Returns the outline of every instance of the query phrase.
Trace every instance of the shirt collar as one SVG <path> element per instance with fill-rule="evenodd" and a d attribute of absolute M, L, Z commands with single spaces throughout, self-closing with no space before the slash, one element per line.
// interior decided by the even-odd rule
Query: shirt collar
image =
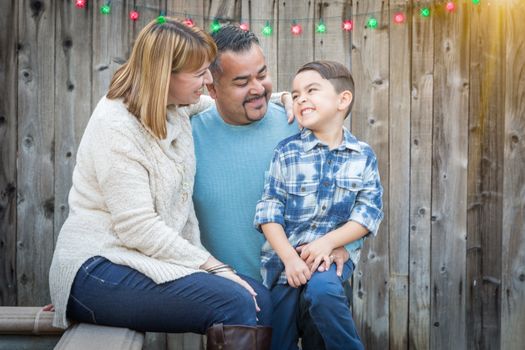
<path fill-rule="evenodd" d="M 327 146 L 317 138 L 312 131 L 304 127 L 301 132 L 301 137 L 303 144 L 303 148 L 305 152 L 308 152 L 318 145 Z M 341 145 L 336 149 L 341 150 L 345 148 L 358 152 L 361 152 L 362 150 L 356 137 L 350 133 L 346 127 L 343 127 L 343 141 Z"/>

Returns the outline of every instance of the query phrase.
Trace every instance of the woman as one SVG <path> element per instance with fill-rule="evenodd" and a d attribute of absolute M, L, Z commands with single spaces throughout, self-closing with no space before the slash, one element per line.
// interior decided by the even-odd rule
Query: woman
<path fill-rule="evenodd" d="M 208 34 L 197 28 L 190 28 L 172 18 L 160 17 L 150 23 L 140 32 L 129 59 L 114 75 L 107 96 L 103 97 L 94 110 L 81 141 L 73 174 L 73 185 L 69 196 L 70 212 L 60 232 L 50 271 L 51 298 L 56 310 L 54 325 L 65 328 L 72 320 L 156 332 L 183 332 L 208 333 L 208 349 L 214 349 L 223 337 L 227 345 L 221 349 L 262 349 L 270 346 L 271 302 L 267 291 L 261 284 L 247 277 L 237 275 L 231 268 L 212 257 L 200 243 L 198 225 L 191 200 L 195 170 L 193 143 L 188 115 L 205 107 L 199 98 L 204 85 L 213 82 L 208 66 L 216 55 L 216 46 Z"/>

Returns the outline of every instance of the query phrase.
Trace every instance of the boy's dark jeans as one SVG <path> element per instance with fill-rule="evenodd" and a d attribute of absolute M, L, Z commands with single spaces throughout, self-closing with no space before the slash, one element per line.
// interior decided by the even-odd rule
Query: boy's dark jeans
<path fill-rule="evenodd" d="M 336 276 L 336 268 L 333 264 L 328 271 L 315 273 L 305 286 L 298 288 L 293 288 L 287 285 L 276 285 L 271 290 L 271 295 L 273 306 L 273 327 L 272 350 L 297 350 L 298 331 L 297 322 L 300 312 L 299 308 L 300 294 L 303 294 L 304 301 L 313 324 L 321 336 L 326 349 L 348 349 L 363 350 L 364 348 L 358 335 L 349 307 L 343 284 L 351 275 L 353 271 L 353 264 L 350 260 L 345 264 L 342 277 Z M 307 339 L 302 341 L 310 350 L 315 346 Z"/>
<path fill-rule="evenodd" d="M 299 303 L 299 313 L 297 322 L 299 334 L 301 338 L 301 346 L 302 350 L 325 350 L 324 342 L 322 337 L 309 314 L 309 306 L 304 297 L 304 293 L 301 293 Z M 353 295 L 352 287 L 349 280 L 344 280 L 343 285 L 348 302 L 351 308 Z"/>

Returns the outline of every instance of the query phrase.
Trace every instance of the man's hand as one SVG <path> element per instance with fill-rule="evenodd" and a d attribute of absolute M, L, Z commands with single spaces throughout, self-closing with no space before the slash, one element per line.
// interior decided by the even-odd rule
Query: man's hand
<path fill-rule="evenodd" d="M 293 106 L 293 101 L 291 93 L 287 91 L 284 91 L 281 95 L 281 101 L 285 109 L 287 115 L 288 121 L 288 123 L 292 123 L 294 119 Z"/>
<path fill-rule="evenodd" d="M 333 249 L 333 248 L 329 240 L 324 237 L 321 237 L 303 246 L 301 251 L 300 256 L 310 268 L 311 273 L 318 269 L 319 265 L 324 261 L 324 265 L 327 270 L 331 263 L 330 255 Z"/>
<path fill-rule="evenodd" d="M 345 263 L 349 260 L 349 253 L 344 247 L 340 247 L 333 250 L 329 256 L 331 262 L 336 263 L 336 272 L 338 276 L 342 276 L 343 267 Z M 327 269 L 325 264 L 320 264 L 317 269 L 317 271 L 322 272 L 329 270 L 330 264 Z M 297 253 L 301 255 L 303 248 L 307 245 L 301 245 L 296 248 Z M 313 265 L 310 263 L 309 268 L 311 269 Z"/>
<path fill-rule="evenodd" d="M 349 254 L 345 247 L 340 247 L 333 250 L 330 256 L 332 261 L 336 264 L 336 273 L 338 277 L 342 276 L 343 268 L 344 264 L 349 260 Z M 323 265 L 320 265 L 318 269 L 319 272 L 327 271 Z"/>

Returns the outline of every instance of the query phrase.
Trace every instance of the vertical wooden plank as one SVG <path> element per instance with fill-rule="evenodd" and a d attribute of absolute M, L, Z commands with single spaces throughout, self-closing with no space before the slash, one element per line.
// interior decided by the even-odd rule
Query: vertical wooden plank
<path fill-rule="evenodd" d="M 101 14 L 100 9 L 107 1 L 103 0 L 88 1 L 88 3 L 93 14 L 92 33 L 92 91 L 91 95 L 92 107 L 93 109 L 102 96 L 106 94 L 113 74 L 120 65 L 125 62 L 128 57 L 131 50 L 133 28 L 135 26 L 129 18 L 129 13 L 134 7 L 132 1 L 115 1 L 111 2 L 111 13 L 108 15 Z"/>
<path fill-rule="evenodd" d="M 273 91 L 289 90 L 290 86 L 279 87 L 277 79 L 278 75 L 278 64 L 280 63 L 280 59 L 278 56 L 278 37 L 276 29 L 279 18 L 278 7 L 278 0 L 254 2 L 250 0 L 242 0 L 243 2 L 241 14 L 243 20 L 248 19 L 251 31 L 255 33 L 260 41 L 260 45 L 264 53 L 267 66 L 273 82 Z M 262 34 L 262 30 L 266 24 L 266 20 L 269 20 L 274 31 L 272 35 L 266 36 Z"/>
<path fill-rule="evenodd" d="M 505 101 L 504 78 L 504 7 L 497 4 L 490 6 L 484 3 L 472 8 L 469 15 L 471 31 L 469 137 L 467 224 L 468 231 L 467 240 L 467 307 L 466 311 L 467 349 L 499 349 L 501 331 L 500 325 L 501 293 L 501 233 L 503 201 L 503 159 L 504 105 Z"/>
<path fill-rule="evenodd" d="M 278 45 L 278 69 L 274 79 L 277 83 L 274 87 L 274 91 L 290 90 L 293 77 L 298 67 L 307 62 L 312 61 L 314 57 L 313 52 L 314 35 L 313 32 L 314 21 L 313 17 L 314 13 L 314 1 L 309 1 L 305 2 L 299 1 L 283 1 L 279 1 L 277 28 L 274 26 L 274 31 L 277 35 Z M 292 35 L 291 28 L 294 20 L 303 27 L 301 35 Z"/>
<path fill-rule="evenodd" d="M 0 13 L 7 14 L 0 17 L 0 66 L 0 96 L 3 96 L 0 100 L 0 305 L 7 305 L 12 306 L 16 305 L 16 226 L 17 212 L 16 204 L 17 172 L 16 165 L 17 143 L 17 70 L 18 8 L 16 1 L 1 1 L 0 6 Z"/>
<path fill-rule="evenodd" d="M 54 183 L 54 117 L 55 107 L 54 103 L 55 41 L 55 14 L 53 2 L 49 0 L 19 1 L 19 40 L 20 44 L 18 72 L 19 76 L 18 91 L 18 135 L 19 143 L 18 173 L 17 258 L 18 305 L 37 305 L 49 302 L 48 281 L 48 271 L 53 253 Z"/>
<path fill-rule="evenodd" d="M 183 19 L 187 16 L 191 17 L 195 21 L 196 25 L 207 30 L 207 28 L 203 26 L 204 23 L 203 18 L 205 5 L 208 1 L 177 0 L 176 0 L 167 0 L 167 11 L 168 15 L 181 19 Z M 147 2 L 151 3 L 150 1 Z"/>
<path fill-rule="evenodd" d="M 77 148 L 91 112 L 91 55 L 86 53 L 91 52 L 91 12 L 87 9 L 77 9 L 71 1 L 56 1 L 56 42 L 55 61 L 58 68 L 55 77 L 55 105 L 57 106 L 55 116 L 55 203 L 54 228 L 55 242 L 62 225 L 68 214 L 68 195 L 71 187 L 72 173 L 75 163 Z"/>
<path fill-rule="evenodd" d="M 433 65 L 434 47 L 433 18 L 424 18 L 418 15 L 417 8 L 407 15 L 412 23 L 412 42 L 411 103 L 410 192 L 410 208 L 409 213 L 410 227 L 409 306 L 409 333 L 408 344 L 410 349 L 430 349 L 430 263 L 431 241 L 431 190 L 432 164 L 433 84 Z"/>
<path fill-rule="evenodd" d="M 318 60 L 332 60 L 350 66 L 351 56 L 351 36 L 350 32 L 342 30 L 342 23 L 345 18 L 350 18 L 352 9 L 350 0 L 338 1 L 332 1 L 316 0 L 314 8 L 314 24 L 313 22 L 314 46 L 313 59 Z M 325 33 L 318 33 L 315 28 L 322 20 L 327 29 Z"/>
<path fill-rule="evenodd" d="M 501 349 L 522 349 L 525 341 L 525 194 L 525 38 L 523 34 L 525 30 L 525 23 L 522 18 L 525 14 L 525 7 L 521 1 L 509 1 L 506 5 L 505 21 L 506 25 L 506 43 L 505 120 L 504 143 L 504 164 L 502 246 L 502 278 L 501 327 L 502 331 L 501 340 Z"/>
<path fill-rule="evenodd" d="M 207 0 L 207 6 L 204 13 L 205 17 L 206 28 L 209 28 L 209 26 L 214 19 L 218 20 L 222 23 L 235 23 L 239 22 L 241 15 L 241 8 L 242 2 L 233 0 Z"/>
<path fill-rule="evenodd" d="M 389 36 L 388 30 L 389 18 L 389 10 L 383 1 L 378 0 L 354 1 L 353 16 L 355 25 L 353 34 L 352 69 L 356 85 L 356 97 L 352 119 L 352 130 L 357 137 L 371 145 L 377 156 L 384 193 L 383 198 L 385 217 L 377 237 L 366 241 L 361 256 L 361 261 L 354 274 L 354 315 L 360 336 L 366 348 L 375 349 L 385 349 L 389 347 L 389 258 L 388 254 L 389 238 L 389 136 Z M 378 21 L 378 29 L 366 28 L 366 23 L 369 17 L 367 14 L 373 14 Z"/>
<path fill-rule="evenodd" d="M 395 349 L 406 349 L 408 345 L 408 315 L 409 265 L 409 204 L 407 200 L 410 196 L 410 127 L 411 123 L 410 114 L 410 68 L 411 64 L 410 47 L 410 22 L 396 24 L 391 21 L 395 13 L 400 12 L 406 13 L 409 0 L 391 0 L 390 5 L 390 12 L 388 16 L 390 25 L 390 63 L 389 130 L 390 134 L 389 141 L 389 177 L 388 182 L 392 184 L 389 188 L 389 226 L 388 230 L 389 234 L 390 296 L 389 304 L 390 348 Z"/>
<path fill-rule="evenodd" d="M 465 316 L 466 306 L 466 221 L 468 144 L 468 117 L 469 78 L 468 74 L 469 54 L 469 27 L 467 23 L 468 12 L 465 6 L 459 6 L 454 14 L 446 13 L 444 7 L 433 7 L 435 48 L 434 113 L 432 190 L 432 202 L 431 279 L 432 283 L 431 306 L 431 348 L 436 349 L 454 348 L 459 349 L 466 348 Z"/>

